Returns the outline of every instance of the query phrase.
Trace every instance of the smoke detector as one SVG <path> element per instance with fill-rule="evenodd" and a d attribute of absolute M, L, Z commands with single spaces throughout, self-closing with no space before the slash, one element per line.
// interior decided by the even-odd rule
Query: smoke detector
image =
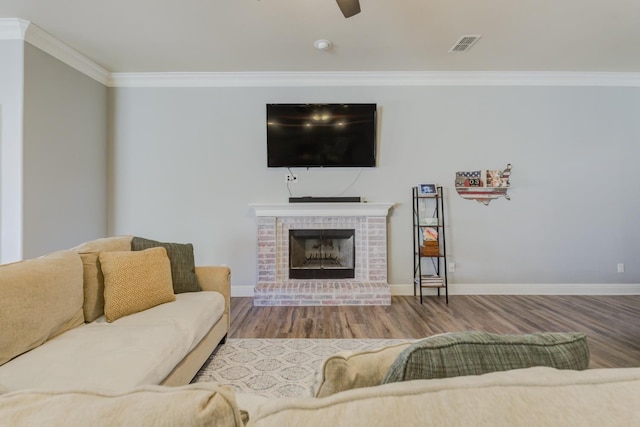
<path fill-rule="evenodd" d="M 456 42 L 454 46 L 449 49 L 448 53 L 463 53 L 468 51 L 481 37 L 481 35 L 464 35 Z"/>
<path fill-rule="evenodd" d="M 324 39 L 319 39 L 314 42 L 314 47 L 319 50 L 324 51 L 326 51 L 332 48 L 332 42 L 328 40 Z"/>

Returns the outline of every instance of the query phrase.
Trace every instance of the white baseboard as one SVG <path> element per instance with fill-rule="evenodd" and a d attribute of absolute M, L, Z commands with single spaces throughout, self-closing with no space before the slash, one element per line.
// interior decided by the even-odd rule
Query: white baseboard
<path fill-rule="evenodd" d="M 253 297 L 254 295 L 254 286 L 236 286 L 232 285 L 231 288 L 231 296 L 234 297 Z"/>
<path fill-rule="evenodd" d="M 449 295 L 640 295 L 640 284 L 449 284 Z M 390 285 L 392 294 L 396 296 L 409 295 L 413 295 L 413 287 L 410 283 L 405 285 Z M 438 292 L 434 289 L 423 289 L 424 295 L 434 295 Z"/>
<path fill-rule="evenodd" d="M 449 289 L 449 295 L 640 295 L 640 284 L 450 284 Z M 393 296 L 408 296 L 413 295 L 413 288 L 411 284 L 391 284 L 390 288 Z M 231 297 L 253 297 L 254 286 L 231 286 Z M 423 289 L 424 295 L 436 295 L 436 289 Z"/>

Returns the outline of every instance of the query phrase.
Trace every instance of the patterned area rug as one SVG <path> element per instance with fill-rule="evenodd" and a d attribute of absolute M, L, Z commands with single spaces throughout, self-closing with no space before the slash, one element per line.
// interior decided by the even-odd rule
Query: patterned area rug
<path fill-rule="evenodd" d="M 396 339 L 392 340 L 378 339 L 228 339 L 226 344 L 219 346 L 203 366 L 192 382 L 215 382 L 232 385 L 237 392 L 244 392 L 269 397 L 298 397 L 311 396 L 311 389 L 316 371 L 326 357 L 343 350 L 355 351 L 373 349 L 408 340 Z"/>

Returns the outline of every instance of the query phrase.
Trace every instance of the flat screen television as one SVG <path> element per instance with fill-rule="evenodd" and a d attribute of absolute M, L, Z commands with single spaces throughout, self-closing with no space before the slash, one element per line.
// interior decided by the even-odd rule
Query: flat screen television
<path fill-rule="evenodd" d="M 267 147 L 268 167 L 376 167 L 376 104 L 266 104 L 267 126 Z"/>

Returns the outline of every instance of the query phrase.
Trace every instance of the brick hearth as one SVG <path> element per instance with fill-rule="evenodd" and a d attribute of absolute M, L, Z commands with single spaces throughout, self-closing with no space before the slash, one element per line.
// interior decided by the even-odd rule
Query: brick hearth
<path fill-rule="evenodd" d="M 386 217 L 391 204 L 340 203 L 335 204 L 304 204 L 269 205 L 252 205 L 256 211 L 258 230 L 258 281 L 254 289 L 254 306 L 292 305 L 390 305 L 391 295 L 387 280 L 387 240 Z M 302 229 L 355 229 L 355 277 L 351 279 L 290 279 L 288 262 L 289 240 L 289 230 Z"/>
<path fill-rule="evenodd" d="M 254 306 L 309 306 L 330 305 L 334 306 L 343 305 L 389 305 L 391 296 L 388 284 L 384 283 L 357 283 L 342 281 L 290 281 L 286 283 L 259 283 L 254 290 Z"/>

